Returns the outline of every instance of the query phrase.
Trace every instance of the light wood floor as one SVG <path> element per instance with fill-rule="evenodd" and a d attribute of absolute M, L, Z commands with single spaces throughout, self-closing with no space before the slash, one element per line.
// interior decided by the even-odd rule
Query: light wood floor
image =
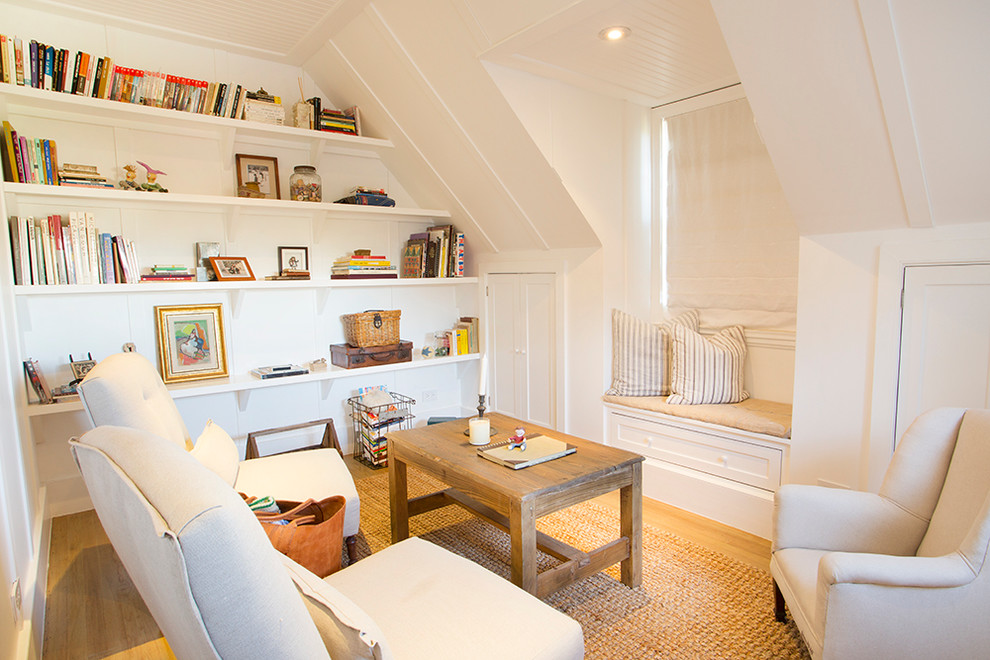
<path fill-rule="evenodd" d="M 43 657 L 53 659 L 108 658 L 124 660 L 154 660 L 174 657 L 112 548 L 94 511 L 53 518 L 44 637 Z M 770 548 L 769 541 L 644 497 L 643 521 L 753 566 L 767 570 L 769 566 Z M 348 459 L 353 476 L 357 479 L 380 473 Z M 618 493 L 613 493 L 597 499 L 603 504 L 618 509 Z"/>

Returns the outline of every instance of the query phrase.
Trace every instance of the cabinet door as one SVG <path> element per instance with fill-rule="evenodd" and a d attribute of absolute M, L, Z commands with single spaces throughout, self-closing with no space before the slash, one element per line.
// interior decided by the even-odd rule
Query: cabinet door
<path fill-rule="evenodd" d="M 551 427 L 555 424 L 556 393 L 555 388 L 556 352 L 555 285 L 553 273 L 522 273 L 518 274 L 491 274 L 488 279 L 488 309 L 491 331 L 492 377 L 494 382 L 492 406 L 503 413 Z"/>
<path fill-rule="evenodd" d="M 912 266 L 905 268 L 895 438 L 897 442 L 911 422 L 922 412 L 939 406 L 990 407 L 990 279 L 990 264 Z"/>

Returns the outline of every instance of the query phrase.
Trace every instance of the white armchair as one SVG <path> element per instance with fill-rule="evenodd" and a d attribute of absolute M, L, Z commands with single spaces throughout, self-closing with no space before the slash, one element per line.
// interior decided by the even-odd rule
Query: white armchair
<path fill-rule="evenodd" d="M 346 501 L 343 532 L 350 559 L 354 560 L 355 540 L 360 520 L 360 502 L 352 477 L 338 449 L 325 448 L 327 441 L 337 442 L 331 419 L 324 440 L 324 448 L 253 458 L 241 461 L 235 444 L 223 429 L 210 422 L 194 443 L 170 394 L 154 366 L 139 353 L 119 353 L 107 357 L 90 370 L 78 387 L 83 404 L 94 426 L 111 425 L 144 430 L 165 438 L 188 450 L 238 491 L 257 496 L 269 495 L 281 500 L 303 501 L 308 498 L 321 499 L 340 494 Z"/>
<path fill-rule="evenodd" d="M 776 498 L 771 570 L 774 582 L 777 618 L 783 622 L 785 601 L 814 659 L 945 658 L 986 657 L 990 644 L 990 567 L 985 568 L 990 542 L 990 410 L 942 408 L 921 415 L 905 433 L 894 454 L 878 494 L 800 485 L 781 486 Z"/>

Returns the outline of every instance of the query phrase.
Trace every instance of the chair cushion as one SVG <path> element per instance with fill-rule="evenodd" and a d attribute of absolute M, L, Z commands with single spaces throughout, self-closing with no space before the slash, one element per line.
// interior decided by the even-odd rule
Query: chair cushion
<path fill-rule="evenodd" d="M 268 657 L 309 659 L 328 657 L 320 636 L 290 578 L 250 509 L 230 487 L 176 444 L 140 430 L 115 427 L 98 427 L 73 442 L 73 449 L 99 516 L 113 545 L 178 657 Z M 208 631 L 206 650 L 198 632 Z"/>
<path fill-rule="evenodd" d="M 578 659 L 583 657 L 584 645 L 581 627 L 577 622 L 479 565 L 420 538 L 414 537 L 386 548 L 326 578 L 326 582 L 347 596 L 372 617 L 387 637 L 389 645 L 396 658 L 458 659 L 469 657 L 473 660 Z M 500 628 L 510 632 L 506 634 L 493 633 Z M 496 643 L 485 643 L 497 634 Z"/>
<path fill-rule="evenodd" d="M 229 485 L 233 486 L 238 475 L 239 451 L 233 440 L 225 430 L 209 419 L 204 429 L 197 439 L 193 448 L 190 452 L 199 462 L 214 472 Z"/>
<path fill-rule="evenodd" d="M 251 459 L 240 462 L 234 488 L 240 492 L 259 497 L 270 495 L 279 500 L 303 501 L 309 498 L 319 500 L 336 495 L 342 495 L 346 500 L 343 534 L 345 538 L 358 533 L 360 518 L 360 501 L 351 475 L 339 453 L 334 449 L 312 449 Z"/>
<path fill-rule="evenodd" d="M 282 560 L 303 598 L 332 658 L 387 660 L 393 657 L 384 635 L 375 622 L 349 598 L 290 558 L 283 555 Z"/>
<path fill-rule="evenodd" d="M 826 555 L 826 551 L 797 548 L 786 548 L 773 553 L 770 566 L 771 572 L 785 598 L 793 618 L 808 645 L 813 657 L 820 657 L 823 644 L 823 631 L 816 613 L 818 606 L 818 569 L 821 558 Z"/>
<path fill-rule="evenodd" d="M 748 398 L 749 394 L 744 389 L 744 371 L 746 352 L 745 339 L 742 326 L 730 326 L 709 338 L 681 325 L 675 325 L 672 330 L 671 393 L 667 400 L 667 404 L 712 404 L 735 403 Z"/>

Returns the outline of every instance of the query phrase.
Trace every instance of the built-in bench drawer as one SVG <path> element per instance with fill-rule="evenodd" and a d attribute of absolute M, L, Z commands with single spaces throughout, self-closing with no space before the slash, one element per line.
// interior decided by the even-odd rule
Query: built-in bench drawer
<path fill-rule="evenodd" d="M 781 482 L 782 462 L 783 454 L 780 448 L 768 444 L 764 445 L 745 436 L 755 435 L 727 428 L 707 429 L 686 423 L 639 419 L 616 411 L 610 411 L 608 444 L 673 464 L 774 492 Z"/>

